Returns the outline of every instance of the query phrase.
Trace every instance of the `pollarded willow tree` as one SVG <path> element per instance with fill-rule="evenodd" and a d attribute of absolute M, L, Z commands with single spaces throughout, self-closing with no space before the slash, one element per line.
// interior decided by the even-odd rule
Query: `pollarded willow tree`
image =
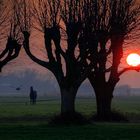
<path fill-rule="evenodd" d="M 139 70 L 139 67 L 130 67 L 122 69 L 119 67 L 121 63 L 121 59 L 123 58 L 124 50 L 125 45 L 124 44 L 126 40 L 135 39 L 140 36 L 140 6 L 136 4 L 136 0 L 88 0 L 85 8 L 86 14 L 86 20 L 85 25 L 83 29 L 83 35 L 82 40 L 85 40 L 87 46 L 85 47 L 89 49 L 88 57 L 89 61 L 93 64 L 93 69 L 90 74 L 88 78 L 92 85 L 96 95 L 97 109 L 97 115 L 98 119 L 105 120 L 112 120 L 111 106 L 111 102 L 113 97 L 113 92 L 116 85 L 119 81 L 121 75 L 125 72 L 129 70 Z"/>
<path fill-rule="evenodd" d="M 4 66 L 9 62 L 16 58 L 19 54 L 21 46 L 18 41 L 19 34 L 19 30 L 15 14 L 16 13 L 12 12 L 10 14 L 9 10 L 10 12 L 10 7 L 7 6 L 4 2 L 5 1 L 0 1 L 0 35 L 1 37 L 4 33 L 5 34 L 9 37 L 5 40 L 7 40 L 6 46 L 2 51 L 1 53 L 0 51 L 0 72 Z M 12 9 L 14 9 L 13 7 Z"/>
<path fill-rule="evenodd" d="M 119 69 L 120 62 L 123 55 L 123 45 L 126 38 L 132 32 L 136 30 L 139 25 L 139 7 L 135 6 L 134 0 L 63 0 L 39 0 L 33 1 L 32 5 L 30 0 L 16 0 L 16 6 L 18 23 L 24 38 L 23 46 L 28 56 L 34 61 L 52 72 L 56 78 L 60 87 L 61 95 L 61 113 L 68 114 L 73 114 L 75 111 L 74 104 L 77 91 L 82 82 L 88 77 L 95 91 L 97 102 L 97 114 L 99 118 L 104 119 L 111 119 L 111 101 L 113 96 L 113 92 L 115 87 L 119 80 L 120 75 L 126 71 L 133 68 L 126 68 L 122 70 Z M 44 35 L 44 42 L 47 56 L 49 60 L 42 60 L 38 58 L 31 52 L 30 45 L 30 40 L 31 28 L 33 21 L 35 22 L 34 26 L 41 31 Z M 66 41 L 62 40 L 62 36 L 66 36 Z M 107 64 L 110 60 L 111 65 Z M 108 78 L 105 77 L 108 72 Z"/>
<path fill-rule="evenodd" d="M 30 0 L 16 0 L 17 8 L 17 18 L 19 18 L 19 25 L 23 34 L 24 38 L 23 46 L 28 56 L 35 62 L 44 67 L 53 73 L 58 82 L 60 88 L 61 96 L 61 113 L 69 116 L 75 114 L 75 100 L 76 94 L 78 89 L 82 83 L 86 78 L 91 69 L 90 62 L 86 67 L 82 64 L 87 59 L 77 51 L 79 43 L 80 38 L 79 34 L 81 33 L 82 29 L 83 19 L 84 21 L 83 7 L 84 1 L 80 0 L 75 1 L 71 0 L 37 0 L 33 1 L 32 6 Z M 40 60 L 31 52 L 30 45 L 31 23 L 34 21 L 35 28 L 41 30 L 44 36 L 44 42 L 47 56 L 49 60 Z M 65 35 L 65 41 L 62 39 Z"/>

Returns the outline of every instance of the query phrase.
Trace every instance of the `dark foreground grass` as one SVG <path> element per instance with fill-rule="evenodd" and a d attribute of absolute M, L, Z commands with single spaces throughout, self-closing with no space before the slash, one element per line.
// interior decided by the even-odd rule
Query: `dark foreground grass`
<path fill-rule="evenodd" d="M 69 126 L 55 126 L 51 127 L 46 124 L 47 125 L 12 125 L 0 126 L 0 140 L 139 140 L 140 138 L 140 125 L 132 124 L 109 124 L 105 123 L 99 124 L 100 123 L 96 124 L 87 125 L 77 126 L 79 125 L 73 126 L 75 125 Z"/>
<path fill-rule="evenodd" d="M 50 118 L 60 113 L 60 101 L 54 101 L 38 102 L 37 105 L 33 106 L 26 104 L 21 100 L 23 102 L 15 103 L 8 103 L 12 99 L 8 99 L 7 98 L 8 102 L 2 102 L 0 99 L 0 140 L 140 140 L 140 102 L 140 98 L 116 99 L 113 103 L 113 108 L 121 112 L 128 117 L 130 123 L 95 123 L 83 125 L 58 125 L 54 124 L 50 126 L 48 123 Z M 84 115 L 88 117 L 96 113 L 96 109 L 95 100 L 91 99 L 81 99 L 76 101 L 76 110 Z"/>

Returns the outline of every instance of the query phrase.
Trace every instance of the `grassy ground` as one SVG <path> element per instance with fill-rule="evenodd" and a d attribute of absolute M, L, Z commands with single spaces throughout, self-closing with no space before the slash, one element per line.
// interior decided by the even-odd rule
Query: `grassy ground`
<path fill-rule="evenodd" d="M 70 126 L 48 126 L 48 119 L 56 114 L 60 113 L 60 102 L 55 100 L 53 101 L 51 100 L 43 102 L 39 102 L 34 106 L 29 104 L 27 98 L 2 98 L 1 96 L 0 101 L 0 140 L 94 140 L 133 140 L 139 140 L 140 138 L 140 98 L 116 98 L 113 102 L 113 108 L 122 112 L 130 119 L 130 123 L 95 123 L 87 125 L 77 126 L 72 125 Z M 88 117 L 92 114 L 94 114 L 96 110 L 95 99 L 78 99 L 76 102 L 76 110 L 81 113 Z"/>
<path fill-rule="evenodd" d="M 132 124 L 131 125 L 125 124 L 91 124 L 93 125 L 77 126 L 56 126 L 52 127 L 45 125 L 14 125 L 0 126 L 0 139 L 3 140 L 139 140 L 140 138 L 140 133 L 139 135 L 140 129 L 140 125 Z"/>

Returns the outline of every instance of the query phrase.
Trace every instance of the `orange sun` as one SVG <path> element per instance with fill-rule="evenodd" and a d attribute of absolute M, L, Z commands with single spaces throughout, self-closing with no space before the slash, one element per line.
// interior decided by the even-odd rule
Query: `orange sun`
<path fill-rule="evenodd" d="M 126 60 L 128 64 L 129 65 L 135 67 L 139 65 L 140 65 L 140 55 L 136 53 L 133 53 L 129 54 Z"/>

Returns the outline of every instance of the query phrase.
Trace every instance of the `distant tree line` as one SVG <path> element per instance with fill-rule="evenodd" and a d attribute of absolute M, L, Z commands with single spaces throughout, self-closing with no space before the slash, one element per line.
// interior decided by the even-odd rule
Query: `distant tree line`
<path fill-rule="evenodd" d="M 139 70 L 139 68 L 128 67 L 123 69 L 119 69 L 124 50 L 124 42 L 128 39 L 134 40 L 139 37 L 140 25 L 140 7 L 135 0 L 10 0 L 12 7 L 7 18 L 10 25 L 8 30 L 9 34 L 7 41 L 6 48 L 0 56 L 1 59 L 8 51 L 8 61 L 18 56 L 20 49 L 20 43 L 25 50 L 27 54 L 33 61 L 52 72 L 56 79 L 59 85 L 61 94 L 61 114 L 67 116 L 75 114 L 75 100 L 77 92 L 84 80 L 88 78 L 95 92 L 97 107 L 97 117 L 102 120 L 111 120 L 111 103 L 113 96 L 113 92 L 116 85 L 119 81 L 122 74 L 129 70 Z M 35 56 L 31 51 L 31 45 L 30 41 L 33 27 L 39 32 L 43 33 L 45 50 L 48 60 L 42 60 Z M 4 67 L 5 63 L 1 60 L 0 64 Z"/>

